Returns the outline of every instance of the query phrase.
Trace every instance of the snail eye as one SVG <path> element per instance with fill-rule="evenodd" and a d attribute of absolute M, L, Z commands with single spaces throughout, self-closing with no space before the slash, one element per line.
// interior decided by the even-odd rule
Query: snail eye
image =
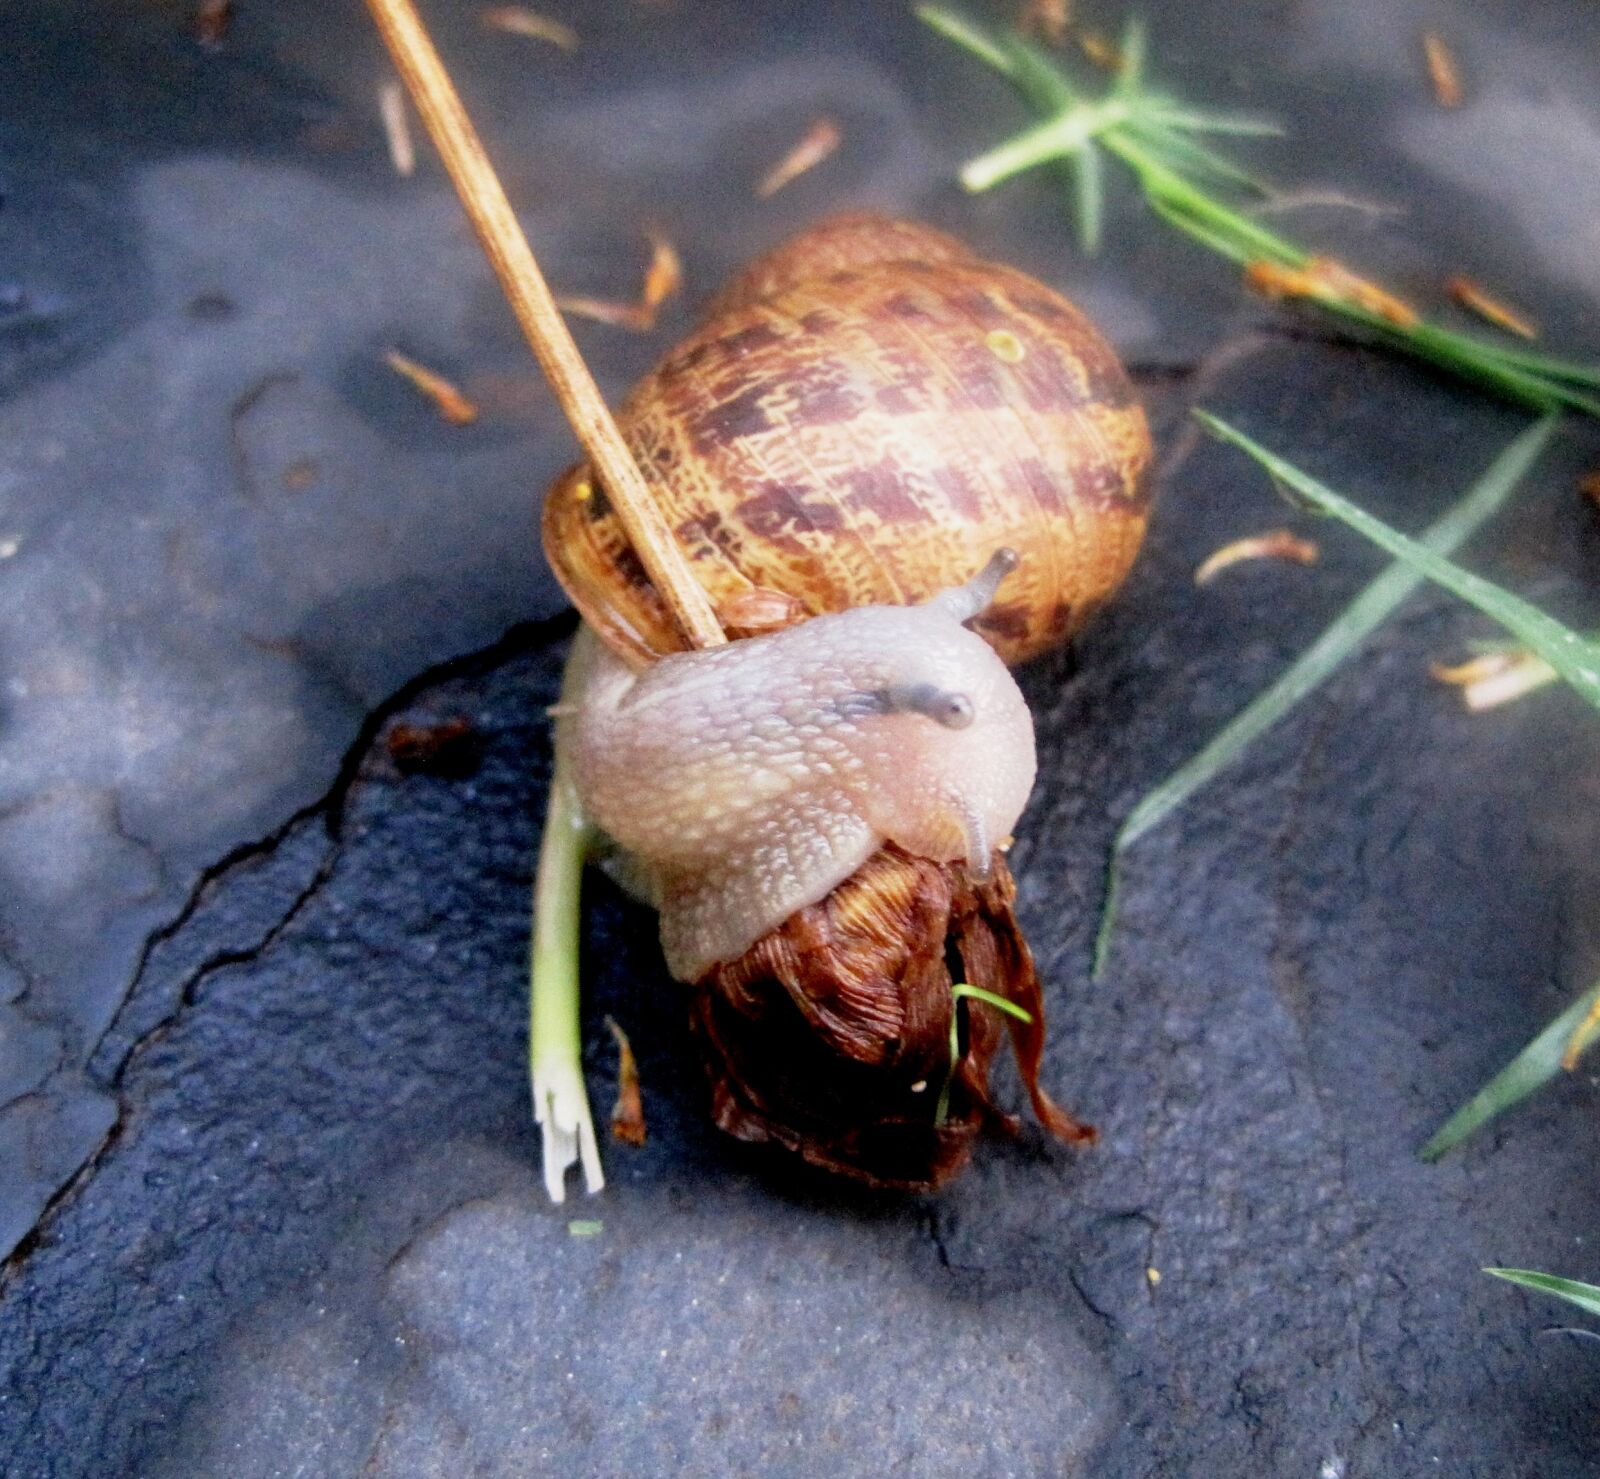
<path fill-rule="evenodd" d="M 943 727 L 956 730 L 968 728 L 975 719 L 975 708 L 971 699 L 961 692 L 943 689 L 932 683 L 894 685 L 882 691 L 882 707 L 889 712 L 915 712 L 932 719 Z"/>

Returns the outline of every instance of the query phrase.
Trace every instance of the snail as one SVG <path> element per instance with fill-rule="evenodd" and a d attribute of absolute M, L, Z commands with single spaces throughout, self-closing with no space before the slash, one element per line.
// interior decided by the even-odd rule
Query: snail
<path fill-rule="evenodd" d="M 1035 1112 L 1062 1139 L 1090 1137 L 1037 1086 L 1043 1012 L 1002 852 L 1035 778 L 1032 718 L 1008 668 L 1072 635 L 1125 578 L 1144 534 L 1149 437 L 1142 411 L 1115 354 L 1075 307 L 1020 271 L 978 258 L 954 238 L 916 223 L 855 214 L 828 220 L 752 264 L 712 304 L 700 328 L 667 354 L 621 407 L 619 428 L 734 643 L 692 654 L 629 546 L 603 489 L 581 464 L 555 481 L 544 503 L 544 550 L 585 623 L 564 690 L 559 743 L 582 812 L 633 858 L 627 874 L 659 911 L 668 969 L 690 986 L 691 1021 L 708 1058 L 716 1123 L 740 1138 L 783 1144 L 815 1163 L 882 1185 L 935 1187 L 964 1161 L 979 1125 L 997 1117 L 985 1087 L 1002 1014 L 953 992 L 974 987 L 1013 1006 L 1009 1024 Z"/>

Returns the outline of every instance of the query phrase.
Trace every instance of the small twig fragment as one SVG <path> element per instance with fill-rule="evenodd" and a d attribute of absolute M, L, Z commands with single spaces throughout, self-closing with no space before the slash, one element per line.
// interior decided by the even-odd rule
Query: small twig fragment
<path fill-rule="evenodd" d="M 1421 320 L 1417 312 L 1402 300 L 1330 258 L 1312 257 L 1303 268 L 1293 268 L 1264 258 L 1247 263 L 1245 276 L 1247 285 L 1271 299 L 1305 298 L 1327 303 L 1356 307 L 1402 329 L 1414 328 Z"/>
<path fill-rule="evenodd" d="M 464 716 L 456 716 L 436 724 L 418 725 L 402 722 L 395 724 L 385 738 L 386 751 L 398 770 L 405 774 L 429 773 L 462 778 L 476 770 L 481 757 L 477 734 L 471 720 Z"/>
<path fill-rule="evenodd" d="M 565 312 L 636 332 L 650 332 L 655 326 L 660 306 L 682 286 L 682 269 L 679 257 L 671 242 L 659 234 L 651 232 L 652 255 L 643 283 L 639 301 L 635 303 L 577 295 L 560 296 L 557 300 L 558 306 Z"/>
<path fill-rule="evenodd" d="M 641 1087 L 636 1059 L 628 1038 L 618 1023 L 608 1015 L 605 1021 L 617 1044 L 619 1053 L 618 1092 L 612 1114 L 611 1125 L 613 1137 L 619 1141 L 637 1147 L 646 1143 L 647 1131 L 643 1110 Z"/>
<path fill-rule="evenodd" d="M 461 426 L 469 425 L 478 419 L 478 409 L 452 382 L 395 349 L 391 349 L 384 354 L 385 363 L 431 401 L 441 418 L 452 425 Z"/>
<path fill-rule="evenodd" d="M 378 91 L 378 105 L 393 168 L 398 175 L 408 178 L 413 175 L 416 164 L 416 154 L 410 128 L 403 88 L 396 79 L 381 84 Z"/>
<path fill-rule="evenodd" d="M 1526 339 L 1535 340 L 1539 332 L 1529 319 L 1466 277 L 1458 274 L 1449 278 L 1446 284 L 1447 292 L 1456 303 L 1478 315 L 1489 323 Z"/>
<path fill-rule="evenodd" d="M 1025 35 L 1035 35 L 1052 47 L 1059 48 L 1064 44 L 1068 35 L 1071 21 L 1072 0 L 1024 0 L 1016 23 L 1018 30 Z"/>
<path fill-rule="evenodd" d="M 573 28 L 563 22 L 521 6 L 506 5 L 487 8 L 481 14 L 482 24 L 489 28 L 531 39 L 547 42 L 569 53 L 576 51 L 580 43 L 579 36 Z"/>
<path fill-rule="evenodd" d="M 1218 549 L 1197 568 L 1194 576 L 1196 585 L 1205 585 L 1224 569 L 1241 562 L 1260 559 L 1282 559 L 1305 565 L 1315 564 L 1320 556 L 1317 543 L 1296 535 L 1288 529 L 1277 529 L 1262 534 L 1233 541 Z"/>
<path fill-rule="evenodd" d="M 1598 509 L 1600 509 L 1600 470 L 1584 474 L 1579 481 L 1579 491 L 1585 497 Z"/>
<path fill-rule="evenodd" d="M 1427 32 L 1423 37 L 1423 45 L 1427 68 L 1437 102 L 1445 108 L 1458 108 L 1465 98 L 1458 67 L 1452 52 L 1440 35 L 1435 32 Z"/>
<path fill-rule="evenodd" d="M 759 182 L 756 193 L 760 199 L 768 199 L 801 175 L 819 165 L 835 152 L 842 142 L 842 134 L 837 124 L 830 117 L 822 116 L 814 120 L 799 140 Z"/>
<path fill-rule="evenodd" d="M 194 11 L 192 24 L 195 37 L 203 46 L 216 47 L 222 44 L 232 23 L 234 12 L 232 0 L 201 0 Z"/>

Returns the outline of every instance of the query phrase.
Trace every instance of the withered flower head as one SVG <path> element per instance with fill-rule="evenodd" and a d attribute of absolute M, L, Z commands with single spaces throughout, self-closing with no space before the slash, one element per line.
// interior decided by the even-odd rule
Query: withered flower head
<path fill-rule="evenodd" d="M 973 882 L 965 865 L 917 858 L 891 845 L 884 847 L 819 903 L 800 909 L 732 962 L 715 967 L 692 988 L 691 1019 L 710 1073 L 715 1123 L 742 1141 L 778 1144 L 816 1165 L 885 1188 L 933 1191 L 963 1168 L 985 1123 L 1015 1134 L 1018 1122 L 996 1108 L 988 1094 L 990 1065 L 1007 1027 L 1034 1112 L 1050 1133 L 1069 1143 L 1092 1141 L 1096 1132 L 1059 1109 L 1037 1083 L 1045 1029 L 1035 965 L 1014 914 L 1015 884 L 998 852 L 988 881 Z M 951 989 L 960 981 L 981 988 L 1022 1008 L 1028 1020 L 1012 1019 L 977 999 L 958 1002 Z M 951 1062 L 952 1018 L 959 1013 L 956 1062 Z"/>

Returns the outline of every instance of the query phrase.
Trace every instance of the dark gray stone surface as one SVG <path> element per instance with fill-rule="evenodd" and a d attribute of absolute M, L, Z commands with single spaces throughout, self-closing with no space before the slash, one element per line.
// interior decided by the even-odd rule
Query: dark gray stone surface
<path fill-rule="evenodd" d="M 1047 976 L 1054 1025 L 1046 1081 L 1105 1134 L 1090 1155 L 996 1144 L 937 1202 L 870 1198 L 756 1159 L 711 1133 L 678 1001 L 642 916 L 597 882 L 589 924 L 591 1069 L 602 1106 L 615 1068 L 600 1014 L 615 1013 L 640 1048 L 653 1136 L 643 1152 L 612 1151 L 606 1197 L 556 1211 L 538 1197 L 522 1057 L 526 898 L 562 624 L 535 623 L 559 604 L 533 557 L 528 504 L 571 451 L 431 160 L 407 183 L 388 170 L 371 97 L 385 70 L 359 7 L 247 6 L 217 52 L 188 40 L 182 6 L 15 4 L 0 141 L 0 1242 L 18 1245 L 0 1285 L 0 1463 L 13 1474 L 534 1472 L 1575 1475 L 1596 1472 L 1595 1343 L 1544 1331 L 1562 1316 L 1481 1278 L 1480 1265 L 1508 1261 L 1596 1278 L 1592 1074 L 1560 1085 L 1439 1168 L 1413 1159 L 1427 1131 L 1598 970 L 1600 731 L 1564 693 L 1471 718 L 1425 672 L 1486 628 L 1443 596 L 1421 596 L 1325 692 L 1135 852 L 1114 968 L 1091 989 L 1085 967 L 1106 842 L 1131 803 L 1283 666 L 1375 566 L 1368 552 L 1328 528 L 1317 568 L 1249 567 L 1197 592 L 1192 566 L 1224 540 L 1296 517 L 1237 456 L 1189 441 L 1181 414 L 1202 400 L 1408 528 L 1448 504 L 1522 421 L 1379 356 L 1257 329 L 1280 321 L 1125 202 L 1100 262 L 1074 261 L 1047 181 L 967 201 L 948 182 L 955 162 L 1017 121 L 1007 94 L 888 5 L 571 5 L 585 44 L 573 58 L 482 30 L 469 9 L 437 16 L 439 35 L 554 278 L 570 291 L 624 292 L 639 267 L 638 225 L 660 220 L 685 251 L 693 303 L 739 260 L 826 209 L 863 202 L 917 212 L 1041 273 L 1091 307 L 1141 374 L 1167 460 L 1157 526 L 1134 582 L 1076 649 L 1031 671 L 1044 770 L 1017 847 L 1024 916 Z M 1600 344 L 1600 24 L 1557 3 L 1448 16 L 1474 101 L 1455 115 L 1428 102 L 1407 7 L 1185 6 L 1153 15 L 1158 66 L 1190 96 L 1248 102 L 1296 121 L 1298 138 L 1260 151 L 1284 179 L 1405 208 L 1402 215 L 1302 204 L 1296 224 L 1416 291 L 1454 267 L 1503 285 L 1574 349 Z M 1571 488 L 1600 442 L 1575 425 L 1473 562 L 1592 628 L 1600 529 Z M 399 715 L 474 720 L 484 755 L 473 776 L 401 776 L 381 742 Z M 375 363 L 391 342 L 456 375 L 487 407 L 477 428 L 446 429 Z M 840 156 L 765 206 L 748 184 L 818 110 L 845 124 Z M 688 319 L 682 304 L 652 340 L 580 330 L 607 391 L 618 394 Z"/>

